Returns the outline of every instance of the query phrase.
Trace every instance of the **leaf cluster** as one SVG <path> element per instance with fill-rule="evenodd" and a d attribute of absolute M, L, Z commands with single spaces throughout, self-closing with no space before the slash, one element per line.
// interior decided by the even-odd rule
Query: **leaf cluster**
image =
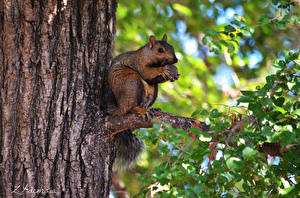
<path fill-rule="evenodd" d="M 116 54 L 136 49 L 145 44 L 150 33 L 160 38 L 164 33 L 168 33 L 168 41 L 174 46 L 179 62 L 177 66 L 181 75 L 178 81 L 171 83 L 165 83 L 160 86 L 159 97 L 154 105 L 164 111 L 199 119 L 210 125 L 210 132 L 203 132 L 199 129 L 190 129 L 189 133 L 157 121 L 152 129 L 140 129 L 135 133 L 146 142 L 147 150 L 142 156 L 135 169 L 122 174 L 122 178 L 130 191 L 136 197 L 277 197 L 286 196 L 295 197 L 299 196 L 300 164 L 300 129 L 300 103 L 299 99 L 300 77 L 299 40 L 300 30 L 299 7 L 292 0 L 252 1 L 197 1 L 193 0 L 183 1 L 178 0 L 166 1 L 143 1 L 138 4 L 133 1 L 119 1 L 117 16 Z M 242 123 L 241 121 L 250 116 L 254 117 Z"/>

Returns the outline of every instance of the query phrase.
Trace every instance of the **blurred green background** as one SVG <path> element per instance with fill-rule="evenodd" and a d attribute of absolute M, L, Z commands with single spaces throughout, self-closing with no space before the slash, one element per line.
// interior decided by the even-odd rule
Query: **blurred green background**
<path fill-rule="evenodd" d="M 173 83 L 169 82 L 160 85 L 158 98 L 154 106 L 162 109 L 162 111 L 189 117 L 194 113 L 195 117 L 203 121 L 212 122 L 207 119 L 209 111 L 216 109 L 221 112 L 228 112 L 245 114 L 249 113 L 246 105 L 237 105 L 237 100 L 241 95 L 240 90 L 255 90 L 257 86 L 265 84 L 265 77 L 276 73 L 276 68 L 273 67 L 274 60 L 284 57 L 287 52 L 291 50 L 296 52 L 300 45 L 300 39 L 299 1 L 281 0 L 262 1 L 258 0 L 237 0 L 229 1 L 207 0 L 203 1 L 197 0 L 139 0 L 133 1 L 119 0 L 117 12 L 117 30 L 115 42 L 115 55 L 137 49 L 146 44 L 150 35 L 154 35 L 160 40 L 165 32 L 168 36 L 168 42 L 174 46 L 178 60 L 176 65 L 181 75 L 179 79 Z M 210 189 L 207 185 L 213 178 L 200 182 L 192 179 L 179 171 L 177 177 L 172 174 L 178 170 L 172 169 L 167 165 L 161 165 L 162 161 L 175 161 L 179 153 L 170 152 L 176 145 L 180 147 L 177 143 L 182 143 L 182 148 L 191 141 L 191 137 L 184 137 L 183 132 L 179 130 L 165 131 L 163 135 L 158 134 L 159 127 L 150 130 L 142 129 L 136 133 L 146 140 L 147 150 L 134 168 L 119 173 L 121 180 L 125 182 L 128 192 L 139 197 L 147 196 L 151 198 L 149 190 L 155 181 L 162 184 L 154 187 L 164 193 L 153 195 L 159 197 L 209 197 L 213 194 L 217 197 L 223 196 L 227 197 L 235 196 L 266 197 L 268 193 L 257 195 L 253 194 L 243 195 L 239 193 L 246 189 L 241 179 L 237 179 L 232 184 L 232 188 L 237 187 L 236 191 L 225 190 L 221 193 L 221 187 L 216 187 L 212 192 L 204 189 Z M 153 179 L 157 171 L 156 166 L 169 167 L 170 173 L 162 168 L 162 175 L 166 173 L 165 179 Z M 206 156 L 208 143 L 199 142 L 191 144 L 192 153 L 197 148 L 202 146 L 207 148 L 200 156 Z M 197 166 L 191 166 L 191 171 L 208 166 L 207 158 L 202 157 Z M 185 184 L 175 183 L 169 181 L 175 178 L 185 180 Z M 222 179 L 227 178 L 229 183 L 234 180 L 231 176 L 237 173 L 226 174 Z M 170 190 L 162 190 L 164 180 Z M 259 166 L 264 166 L 260 158 L 255 164 Z M 176 139 L 171 140 L 164 137 L 169 134 Z M 294 93 L 291 97 L 298 101 L 298 95 Z M 277 189 L 284 184 L 279 184 L 271 189 Z M 281 179 L 279 177 L 275 180 L 280 183 Z M 223 167 L 222 163 L 214 167 Z M 211 178 L 215 174 L 211 169 Z M 189 193 L 188 190 L 192 185 L 192 189 Z M 255 144 L 250 148 L 255 149 Z M 175 138 L 181 137 L 180 141 Z"/>

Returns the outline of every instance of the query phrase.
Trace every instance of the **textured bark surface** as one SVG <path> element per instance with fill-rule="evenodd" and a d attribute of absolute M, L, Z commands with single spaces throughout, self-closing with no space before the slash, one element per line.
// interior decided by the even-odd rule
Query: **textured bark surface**
<path fill-rule="evenodd" d="M 115 31 L 115 21 L 116 1 L 96 0 L 92 1 L 78 0 L 30 0 L 8 1 L 0 0 L 0 64 L 1 68 L 0 81 L 0 175 L 0 197 L 55 197 L 108 197 L 109 191 L 112 165 L 114 157 L 113 147 L 107 131 L 101 130 L 101 124 L 105 125 L 100 112 L 105 108 L 104 98 L 106 83 L 106 78 L 105 74 L 112 57 L 113 43 Z"/>

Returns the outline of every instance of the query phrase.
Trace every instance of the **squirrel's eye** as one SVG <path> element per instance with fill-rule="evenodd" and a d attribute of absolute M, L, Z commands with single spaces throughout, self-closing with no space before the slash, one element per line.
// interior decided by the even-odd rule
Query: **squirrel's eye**
<path fill-rule="evenodd" d="M 163 48 L 159 48 L 158 51 L 160 53 L 164 53 L 164 49 Z"/>

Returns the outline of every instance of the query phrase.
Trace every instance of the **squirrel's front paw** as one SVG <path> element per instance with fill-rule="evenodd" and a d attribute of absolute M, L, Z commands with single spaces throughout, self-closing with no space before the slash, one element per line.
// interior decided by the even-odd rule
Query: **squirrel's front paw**
<path fill-rule="evenodd" d="M 148 110 L 149 110 L 149 108 L 137 107 L 136 107 L 132 110 L 135 112 L 139 114 L 143 119 L 147 121 L 147 120 L 151 120 L 151 115 Z"/>
<path fill-rule="evenodd" d="M 178 79 L 180 75 L 179 73 L 178 75 L 178 70 L 176 66 L 172 65 L 168 65 L 165 67 L 167 67 L 164 72 L 165 75 L 168 81 L 169 79 L 172 82 L 176 80 L 178 80 Z"/>

